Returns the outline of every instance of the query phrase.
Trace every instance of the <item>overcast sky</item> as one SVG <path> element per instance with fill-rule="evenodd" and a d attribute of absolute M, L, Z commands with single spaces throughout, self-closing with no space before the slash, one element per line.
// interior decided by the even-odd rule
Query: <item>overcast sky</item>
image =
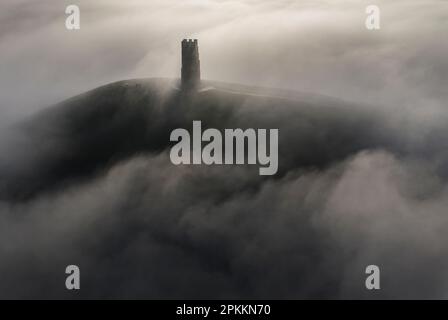
<path fill-rule="evenodd" d="M 3 122 L 100 85 L 121 79 L 141 77 L 178 77 L 180 72 L 180 40 L 185 37 L 199 38 L 202 74 L 205 79 L 278 87 L 324 94 L 377 105 L 406 108 L 426 117 L 445 107 L 448 94 L 446 88 L 448 69 L 448 42 L 444 41 L 448 32 L 448 1 L 438 0 L 374 1 L 381 8 L 381 31 L 368 31 L 364 25 L 366 17 L 365 8 L 371 1 L 347 0 L 259 0 L 224 1 L 220 0 L 131 0 L 126 2 L 115 0 L 99 1 L 3 0 L 0 5 L 0 113 Z M 68 32 L 65 27 L 65 7 L 70 4 L 78 4 L 81 10 L 81 30 Z"/>

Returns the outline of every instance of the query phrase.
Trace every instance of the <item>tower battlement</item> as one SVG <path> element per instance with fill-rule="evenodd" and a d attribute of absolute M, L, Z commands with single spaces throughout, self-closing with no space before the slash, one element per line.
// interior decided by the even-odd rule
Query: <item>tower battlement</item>
<path fill-rule="evenodd" d="M 182 59 L 181 80 L 182 90 L 190 90 L 195 89 L 199 86 L 200 82 L 200 63 L 199 56 L 198 43 L 197 39 L 183 39 L 182 42 Z"/>
<path fill-rule="evenodd" d="M 184 39 L 182 42 L 182 47 L 197 47 L 198 43 L 197 39 Z"/>

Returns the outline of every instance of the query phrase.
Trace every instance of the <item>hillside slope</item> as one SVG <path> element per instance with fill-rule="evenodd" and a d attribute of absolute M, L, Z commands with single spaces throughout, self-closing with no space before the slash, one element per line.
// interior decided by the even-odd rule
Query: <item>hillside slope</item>
<path fill-rule="evenodd" d="M 0 164 L 0 197 L 7 200 L 18 200 L 30 198 L 42 191 L 52 190 L 87 179 L 91 176 L 105 171 L 119 161 L 138 154 L 162 152 L 170 146 L 169 135 L 174 128 L 191 129 L 192 120 L 201 120 L 204 127 L 223 128 L 276 128 L 280 130 L 279 140 L 280 176 L 293 168 L 310 167 L 321 168 L 363 149 L 382 147 L 386 148 L 392 143 L 379 116 L 343 102 L 323 97 L 278 90 L 204 81 L 204 90 L 192 95 L 186 95 L 179 91 L 175 80 L 159 79 L 139 79 L 122 81 L 103 86 L 62 102 L 26 120 L 16 129 L 20 138 L 14 140 L 14 147 L 8 149 L 8 156 Z M 23 160 L 24 164 L 12 168 L 7 162 L 10 158 Z"/>

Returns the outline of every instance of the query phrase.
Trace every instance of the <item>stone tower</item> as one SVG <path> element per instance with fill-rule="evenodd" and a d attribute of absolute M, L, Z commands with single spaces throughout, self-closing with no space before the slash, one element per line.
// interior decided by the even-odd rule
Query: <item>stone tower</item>
<path fill-rule="evenodd" d="M 181 78 L 181 82 L 182 90 L 188 90 L 197 89 L 200 84 L 200 64 L 198 47 L 198 43 L 197 39 L 184 39 L 182 42 L 182 61 Z"/>

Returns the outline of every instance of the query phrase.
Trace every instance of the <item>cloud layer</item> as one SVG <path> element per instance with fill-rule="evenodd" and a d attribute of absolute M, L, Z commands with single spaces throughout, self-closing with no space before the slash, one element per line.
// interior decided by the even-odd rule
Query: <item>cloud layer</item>
<path fill-rule="evenodd" d="M 421 128 L 420 124 L 402 124 L 402 117 L 321 97 L 305 97 L 295 100 L 234 93 L 239 87 L 207 91 L 194 97 L 187 97 L 172 89 L 169 82 L 158 80 L 118 82 L 74 98 L 27 120 L 18 128 L 24 145 L 13 144 L 17 149 L 9 147 L 0 164 L 1 184 L 0 254 L 3 262 L 0 271 L 5 277 L 0 290 L 2 297 L 39 298 L 287 298 L 445 298 L 445 227 L 447 220 L 444 209 L 447 201 L 446 179 L 447 157 L 438 147 L 437 133 L 445 137 L 446 125 Z M 273 178 L 259 177 L 257 166 L 174 166 L 169 159 L 169 132 L 176 127 L 191 128 L 192 119 L 201 119 L 204 126 L 220 128 L 234 127 L 279 128 L 280 173 Z M 82 271 L 82 289 L 76 296 L 64 289 L 65 265 L 78 264 Z M 380 265 L 382 272 L 382 291 L 373 294 L 364 289 L 365 267 L 370 264 Z M 424 129 L 431 133 L 424 136 L 407 133 Z"/>

